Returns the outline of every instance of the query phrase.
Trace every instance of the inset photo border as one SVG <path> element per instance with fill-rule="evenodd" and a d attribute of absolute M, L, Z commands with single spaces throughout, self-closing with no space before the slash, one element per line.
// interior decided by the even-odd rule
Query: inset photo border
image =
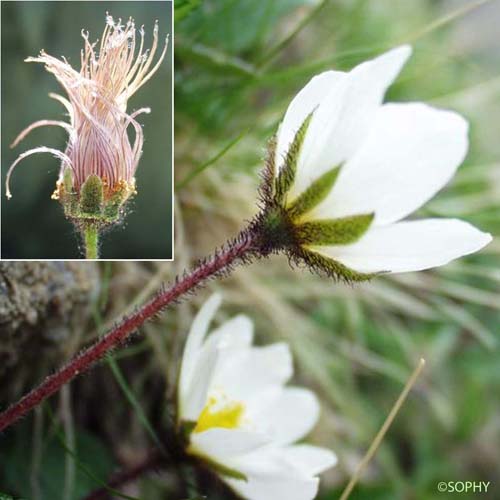
<path fill-rule="evenodd" d="M 1 9 L 1 259 L 70 260 L 74 259 L 137 260 L 173 260 L 173 17 L 171 0 L 154 1 L 2 1 Z"/>

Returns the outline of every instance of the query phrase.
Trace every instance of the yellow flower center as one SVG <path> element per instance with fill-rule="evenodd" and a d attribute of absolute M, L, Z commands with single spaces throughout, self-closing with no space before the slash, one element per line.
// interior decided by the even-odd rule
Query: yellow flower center
<path fill-rule="evenodd" d="M 207 403 L 201 412 L 193 432 L 197 433 L 205 431 L 212 428 L 222 428 L 231 429 L 238 428 L 241 424 L 244 411 L 244 407 L 243 403 L 224 400 L 222 402 L 215 397 L 210 397 Z"/>

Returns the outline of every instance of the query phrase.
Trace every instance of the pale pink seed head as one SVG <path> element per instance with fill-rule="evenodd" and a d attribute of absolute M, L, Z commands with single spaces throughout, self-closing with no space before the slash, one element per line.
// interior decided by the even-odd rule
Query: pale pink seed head
<path fill-rule="evenodd" d="M 9 179 L 13 169 L 21 159 L 30 154 L 40 152 L 51 152 L 62 159 L 59 179 L 54 197 L 59 197 L 66 171 L 71 170 L 74 191 L 78 193 L 83 184 L 90 175 L 95 175 L 102 179 L 105 197 L 113 195 L 118 190 L 125 190 L 132 194 L 135 190 L 135 174 L 142 151 L 143 141 L 142 127 L 135 118 L 140 114 L 150 112 L 150 108 L 142 108 L 131 114 L 127 114 L 127 103 L 130 96 L 149 80 L 159 67 L 166 54 L 168 38 L 158 60 L 152 65 L 158 46 L 158 23 L 154 26 L 151 50 L 144 50 L 144 29 L 139 29 L 140 39 L 139 44 L 134 22 L 131 18 L 124 25 L 107 14 L 105 28 L 100 42 L 89 42 L 89 34 L 82 30 L 84 46 L 81 52 L 81 66 L 78 72 L 64 58 L 58 59 L 42 51 L 38 57 L 29 57 L 25 61 L 43 63 L 47 71 L 53 74 L 66 92 L 67 98 L 54 94 L 50 95 L 63 104 L 68 111 L 70 123 L 47 120 L 35 122 L 22 132 L 12 145 L 16 145 L 34 128 L 45 125 L 57 125 L 65 128 L 70 135 L 64 154 L 58 154 L 49 148 L 37 148 L 20 156 L 10 168 L 7 177 L 6 193 L 10 198 Z M 133 127 L 135 134 L 133 142 L 129 140 L 127 132 L 129 126 Z"/>

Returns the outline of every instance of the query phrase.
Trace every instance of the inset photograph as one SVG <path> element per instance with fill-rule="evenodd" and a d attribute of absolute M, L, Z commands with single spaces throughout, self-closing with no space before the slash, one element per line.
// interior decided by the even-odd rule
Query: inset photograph
<path fill-rule="evenodd" d="M 172 1 L 38 2 L 13 1 L 2 3 L 1 66 L 2 189 L 1 216 L 1 258 L 20 260 L 110 259 L 169 260 L 173 258 L 172 128 Z"/>

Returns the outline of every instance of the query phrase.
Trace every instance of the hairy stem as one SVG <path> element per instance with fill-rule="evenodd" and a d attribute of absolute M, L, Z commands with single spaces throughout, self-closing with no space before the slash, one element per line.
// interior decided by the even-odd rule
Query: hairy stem
<path fill-rule="evenodd" d="M 98 259 L 98 252 L 99 232 L 97 226 L 90 224 L 86 225 L 83 231 L 85 250 L 85 259 Z"/>
<path fill-rule="evenodd" d="M 122 344 L 146 321 L 174 302 L 191 292 L 211 278 L 225 272 L 230 272 L 236 263 L 243 263 L 248 262 L 259 253 L 258 237 L 250 231 L 243 231 L 238 238 L 230 242 L 221 250 L 217 252 L 210 258 L 201 262 L 190 272 L 176 278 L 174 284 L 168 288 L 159 290 L 156 296 L 141 306 L 137 310 L 111 329 L 92 345 L 84 350 L 54 373 L 46 378 L 41 384 L 0 414 L 0 432 L 8 427 L 25 415 L 81 373 L 87 370 L 96 362 L 100 360 L 109 352 Z"/>

